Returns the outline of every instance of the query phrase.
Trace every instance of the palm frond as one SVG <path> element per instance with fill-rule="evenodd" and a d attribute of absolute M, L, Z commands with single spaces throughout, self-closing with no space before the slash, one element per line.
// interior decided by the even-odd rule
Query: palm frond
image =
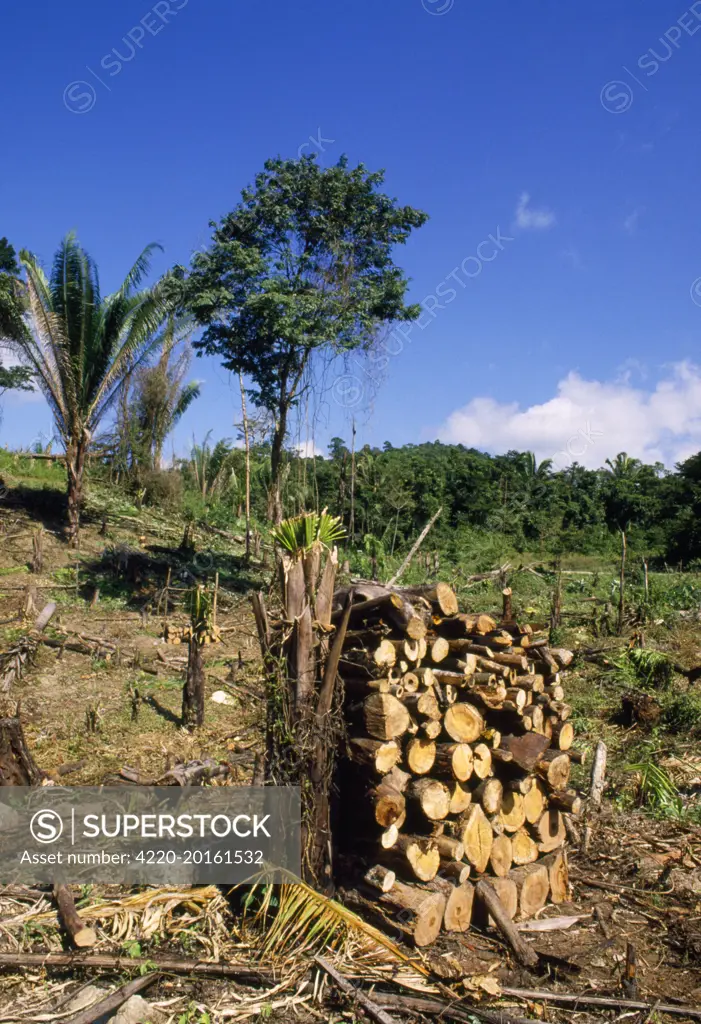
<path fill-rule="evenodd" d="M 663 688 L 670 684 L 675 672 L 674 665 L 669 656 L 662 652 L 646 648 L 630 648 L 615 662 L 616 668 L 621 680 L 635 686 L 652 686 Z"/>
<path fill-rule="evenodd" d="M 301 554 L 310 550 L 316 543 L 329 548 L 345 537 L 345 530 L 339 517 L 331 516 L 325 508 L 321 513 L 313 512 L 304 514 L 284 520 L 271 530 L 272 537 L 279 545 L 293 555 Z"/>
<path fill-rule="evenodd" d="M 322 951 L 329 948 L 340 950 L 351 941 L 366 954 L 390 958 L 404 964 L 410 964 L 426 977 L 429 972 L 405 953 L 381 931 L 368 923 L 338 902 L 324 896 L 303 882 L 295 881 L 273 886 L 264 882 L 255 883 L 249 897 L 249 902 L 254 898 L 257 890 L 261 890 L 262 902 L 253 919 L 264 931 L 260 950 L 264 956 L 276 958 Z"/>
<path fill-rule="evenodd" d="M 186 385 L 180 394 L 171 414 L 171 422 L 172 426 L 176 425 L 185 413 L 194 400 L 200 397 L 201 393 L 201 388 L 199 382 L 193 381 Z"/>
<path fill-rule="evenodd" d="M 682 801 L 677 787 L 666 770 L 655 762 L 650 760 L 637 764 L 630 765 L 627 770 L 637 775 L 637 784 L 640 803 L 654 809 L 664 810 L 679 815 L 682 810 Z"/>
<path fill-rule="evenodd" d="M 150 243 L 143 250 L 126 276 L 120 288 L 116 294 L 117 296 L 126 297 L 139 287 L 141 283 L 150 271 L 152 254 L 156 251 L 163 251 L 163 247 L 158 243 Z"/>

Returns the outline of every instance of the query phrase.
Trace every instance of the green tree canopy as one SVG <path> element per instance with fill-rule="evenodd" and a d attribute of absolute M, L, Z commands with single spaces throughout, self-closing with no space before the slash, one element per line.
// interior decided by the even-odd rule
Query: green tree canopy
<path fill-rule="evenodd" d="M 244 190 L 239 205 L 216 225 L 210 249 L 194 257 L 186 291 L 186 303 L 206 330 L 198 345 L 202 351 L 220 356 L 227 368 L 249 378 L 253 402 L 274 414 L 274 429 L 271 455 L 272 487 L 271 511 L 278 521 L 281 515 L 279 481 L 289 410 L 302 394 L 304 377 L 314 353 L 322 350 L 333 354 L 371 345 L 381 325 L 417 318 L 421 307 L 404 303 L 408 281 L 393 259 L 393 247 L 406 242 L 412 230 L 426 222 L 426 213 L 401 205 L 381 191 L 385 173 L 368 171 L 363 165 L 351 169 L 345 157 L 332 167 L 322 170 L 312 156 L 296 160 L 268 160 L 252 186 Z"/>

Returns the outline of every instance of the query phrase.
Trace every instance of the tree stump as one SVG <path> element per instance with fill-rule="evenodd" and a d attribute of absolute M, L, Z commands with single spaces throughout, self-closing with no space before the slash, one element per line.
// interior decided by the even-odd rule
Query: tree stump
<path fill-rule="evenodd" d="M 41 773 L 34 760 L 26 744 L 20 718 L 0 718 L 0 786 L 28 786 L 38 784 L 41 778 Z"/>
<path fill-rule="evenodd" d="M 183 725 L 191 731 L 204 724 L 205 677 L 202 653 L 202 647 L 197 638 L 190 638 L 186 680 L 183 690 L 182 716 Z"/>

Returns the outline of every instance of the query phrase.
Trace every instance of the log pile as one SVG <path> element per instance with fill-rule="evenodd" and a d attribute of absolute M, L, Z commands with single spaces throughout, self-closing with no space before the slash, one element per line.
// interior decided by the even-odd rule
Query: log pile
<path fill-rule="evenodd" d="M 418 946 L 433 943 L 441 928 L 464 932 L 473 920 L 492 923 L 487 908 L 474 897 L 474 882 L 487 877 L 510 918 L 529 919 L 550 899 L 557 903 L 568 899 L 565 817 L 580 813 L 581 799 L 569 785 L 571 762 L 584 759 L 572 746 L 574 735 L 561 672 L 573 659 L 570 651 L 548 648 L 546 639 L 512 620 L 510 590 L 505 590 L 501 622 L 486 614 L 460 614 L 455 594 L 449 586 L 440 584 L 417 588 L 390 588 L 372 584 L 353 587 L 351 612 L 339 668 L 344 687 L 348 750 L 339 775 L 339 821 L 341 844 L 365 872 L 355 896 L 365 910 L 376 910 Z M 335 593 L 333 619 L 337 623 L 348 600 L 349 588 Z"/>
<path fill-rule="evenodd" d="M 188 644 L 194 637 L 195 631 L 192 625 L 178 626 L 167 623 L 164 628 L 163 637 L 166 643 L 171 645 Z M 222 636 L 220 627 L 215 624 L 211 624 L 207 631 L 200 631 L 199 634 L 201 644 L 214 644 L 222 642 Z"/>

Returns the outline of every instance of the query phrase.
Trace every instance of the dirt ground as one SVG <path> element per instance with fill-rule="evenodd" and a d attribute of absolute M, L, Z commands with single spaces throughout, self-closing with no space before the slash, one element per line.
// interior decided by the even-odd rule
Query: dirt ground
<path fill-rule="evenodd" d="M 0 508 L 0 652 L 10 650 L 48 600 L 59 604 L 47 634 L 87 646 L 88 654 L 45 645 L 3 698 L 5 714 L 19 704 L 27 741 L 41 769 L 73 786 L 113 782 L 124 768 L 156 780 L 176 762 L 208 757 L 229 764 L 231 784 L 249 784 L 263 743 L 264 701 L 256 635 L 246 591 L 266 578 L 262 566 L 245 567 L 240 544 L 197 530 L 197 552 L 178 550 L 183 524 L 148 515 L 136 524 L 94 514 L 86 524 L 78 557 L 64 546 L 59 523 L 25 502 L 5 501 Z M 622 997 L 622 975 L 629 943 L 635 948 L 638 999 L 701 1007 L 701 828 L 608 807 L 601 815 L 582 821 L 570 854 L 572 897 L 568 904 L 546 906 L 540 918 L 569 918 L 557 930 L 523 932 L 541 956 L 537 972 L 521 970 L 495 931 L 446 937 L 419 959 L 431 977 L 406 967 L 400 984 L 393 984 L 386 960 L 364 961 L 351 941 L 333 960 L 347 977 L 376 985 L 372 999 L 382 1005 L 382 992 L 428 1000 L 453 995 L 455 1012 L 501 1010 L 504 1020 L 526 1018 L 559 1021 L 694 1019 L 681 1015 L 559 1005 L 536 998 L 494 997 L 500 988 Z M 82 905 L 90 907 L 100 940 L 91 953 L 120 956 L 120 964 L 106 974 L 75 966 L 62 970 L 32 962 L 26 969 L 5 968 L 0 976 L 0 1022 L 70 1020 L 76 1009 L 75 996 L 89 984 L 108 991 L 132 977 L 141 962 L 163 957 L 213 960 L 262 972 L 260 984 L 166 975 L 146 992 L 155 1021 L 202 1024 L 235 1019 L 342 1021 L 368 1019 L 358 1007 L 329 986 L 322 972 L 307 959 L 258 958 L 259 931 L 220 890 L 177 893 L 95 886 L 81 894 Z M 192 579 L 211 580 L 218 571 L 221 586 L 218 619 L 224 642 L 206 648 L 207 694 L 205 727 L 191 736 L 180 725 L 185 648 L 163 641 L 164 625 L 185 623 L 178 590 Z M 0 889 L 0 954 L 33 955 L 66 950 L 48 892 Z M 44 527 L 45 563 L 41 575 L 28 572 L 33 534 L 41 521 Z M 395 1021 L 438 1019 L 436 1012 L 405 1012 L 386 1006 Z M 172 609 L 158 608 L 170 567 Z M 229 704 L 211 701 L 214 691 L 225 691 Z"/>

